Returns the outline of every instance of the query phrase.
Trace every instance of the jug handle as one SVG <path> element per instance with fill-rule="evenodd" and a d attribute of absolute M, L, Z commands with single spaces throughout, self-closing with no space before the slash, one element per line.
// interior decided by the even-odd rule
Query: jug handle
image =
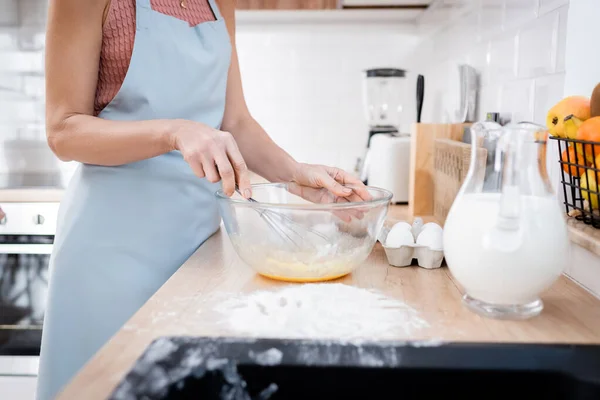
<path fill-rule="evenodd" d="M 512 231 L 518 230 L 520 225 L 521 207 L 521 194 L 519 182 L 519 159 L 521 152 L 521 142 L 518 137 L 512 132 L 506 132 L 500 141 L 499 148 L 495 161 L 495 170 L 500 173 L 503 168 L 502 179 L 502 190 L 499 202 L 499 213 L 497 223 L 497 228 Z"/>
<path fill-rule="evenodd" d="M 523 230 L 521 228 L 521 193 L 518 180 L 518 158 L 520 155 L 519 142 L 510 138 L 511 132 L 506 132 L 499 140 L 496 150 L 496 157 L 494 167 L 497 173 L 503 169 L 505 173 L 501 174 L 503 181 L 501 182 L 502 190 L 499 200 L 499 209 L 496 223 L 493 226 L 488 232 L 483 235 L 482 242 L 484 248 L 491 249 L 502 252 L 513 252 L 518 250 L 522 245 L 525 239 Z"/>

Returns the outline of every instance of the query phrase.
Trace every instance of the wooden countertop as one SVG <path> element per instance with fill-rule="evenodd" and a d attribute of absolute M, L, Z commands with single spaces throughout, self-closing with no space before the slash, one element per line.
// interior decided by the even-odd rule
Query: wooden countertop
<path fill-rule="evenodd" d="M 367 262 L 356 271 L 338 282 L 363 288 L 376 289 L 413 307 L 431 326 L 398 340 L 432 340 L 474 342 L 572 343 L 587 344 L 600 344 L 600 301 L 568 278 L 562 276 L 542 297 L 546 307 L 541 315 L 526 321 L 502 321 L 483 318 L 467 310 L 461 303 L 461 291 L 446 267 L 435 270 L 427 270 L 416 267 L 396 268 L 389 266 L 382 248 L 377 245 Z M 94 357 L 65 389 L 59 398 L 64 400 L 79 399 L 93 400 L 107 398 L 145 349 L 156 337 L 178 335 L 205 336 L 240 336 L 224 330 L 217 321 L 205 316 L 199 318 L 198 309 L 209 309 L 216 304 L 215 293 L 235 294 L 279 288 L 287 284 L 266 279 L 257 275 L 237 257 L 224 230 L 211 237 Z M 389 217 L 401 219 L 406 215 L 406 207 L 395 207 Z"/>

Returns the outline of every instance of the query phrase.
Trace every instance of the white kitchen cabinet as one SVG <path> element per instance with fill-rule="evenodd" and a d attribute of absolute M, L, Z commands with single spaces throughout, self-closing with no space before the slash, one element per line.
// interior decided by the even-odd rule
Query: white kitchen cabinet
<path fill-rule="evenodd" d="M 33 376 L 0 376 L 0 399 L 5 400 L 34 400 L 37 382 L 37 377 Z"/>

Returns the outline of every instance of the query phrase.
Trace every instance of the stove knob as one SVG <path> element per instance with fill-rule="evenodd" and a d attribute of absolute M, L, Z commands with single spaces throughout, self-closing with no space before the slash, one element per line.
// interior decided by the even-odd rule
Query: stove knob
<path fill-rule="evenodd" d="M 33 221 L 35 225 L 43 225 L 45 223 L 45 219 L 41 214 L 40 216 L 39 214 L 35 216 Z"/>

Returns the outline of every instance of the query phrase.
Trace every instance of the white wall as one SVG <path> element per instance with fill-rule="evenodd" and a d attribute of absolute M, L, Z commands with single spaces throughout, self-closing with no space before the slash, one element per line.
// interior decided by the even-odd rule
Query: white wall
<path fill-rule="evenodd" d="M 568 30 L 568 34 L 566 42 L 566 67 L 567 71 L 565 81 L 565 95 L 590 95 L 592 90 L 600 81 L 600 52 L 596 51 L 589 51 L 589 38 L 600 37 L 600 23 L 595 22 L 600 20 L 600 2 L 597 0 L 571 0 L 570 15 L 569 21 L 567 26 Z"/>
<path fill-rule="evenodd" d="M 423 120 L 433 122 L 447 121 L 447 111 L 452 108 L 452 101 L 457 96 L 454 75 L 457 63 L 467 63 L 479 70 L 481 87 L 479 117 L 483 118 L 486 112 L 512 112 L 514 120 L 524 120 L 544 123 L 547 110 L 562 97 L 565 75 L 565 44 L 569 0 L 479 0 L 470 2 L 444 21 L 432 21 L 437 25 L 428 29 L 435 31 L 422 43 L 412 59 L 415 67 L 423 72 L 427 80 Z"/>
<path fill-rule="evenodd" d="M 274 23 L 250 23 L 238 22 L 237 43 L 246 98 L 252 113 L 277 143 L 301 161 L 336 165 L 346 169 L 353 169 L 357 157 L 361 156 L 367 140 L 367 126 L 364 113 L 362 85 L 364 69 L 375 67 L 405 67 L 407 61 L 406 57 L 417 41 L 417 36 L 402 33 L 398 23 L 382 23 L 374 25 L 359 21 L 314 23 L 298 21 L 284 24 Z"/>
<path fill-rule="evenodd" d="M 423 115 L 423 122 L 448 122 L 447 115 L 454 111 L 458 92 L 455 75 L 456 67 L 459 63 L 466 63 L 477 69 L 480 75 L 478 118 L 482 120 L 487 112 L 499 112 L 511 115 L 513 121 L 530 121 L 545 125 L 546 114 L 551 107 L 563 97 L 565 84 L 567 23 L 569 12 L 569 0 L 478 0 L 467 2 L 452 13 L 433 9 L 430 14 L 440 14 L 436 17 L 423 18 L 424 31 L 434 31 L 419 46 L 413 57 L 415 68 L 423 71 L 426 76 L 426 91 Z M 558 151 L 555 142 L 549 141 L 547 163 L 552 183 L 557 190 L 559 178 Z"/>
<path fill-rule="evenodd" d="M 600 2 L 596 0 L 570 0 L 569 19 L 567 27 L 568 34 L 567 36 L 565 90 L 565 95 L 585 95 L 590 96 L 593 89 L 600 81 L 600 54 L 596 51 L 588 51 L 589 38 L 600 37 L 600 25 L 596 22 L 600 20 Z M 568 272 L 571 277 L 600 297 L 600 259 L 584 249 L 574 245 L 573 254 L 573 262 Z"/>

